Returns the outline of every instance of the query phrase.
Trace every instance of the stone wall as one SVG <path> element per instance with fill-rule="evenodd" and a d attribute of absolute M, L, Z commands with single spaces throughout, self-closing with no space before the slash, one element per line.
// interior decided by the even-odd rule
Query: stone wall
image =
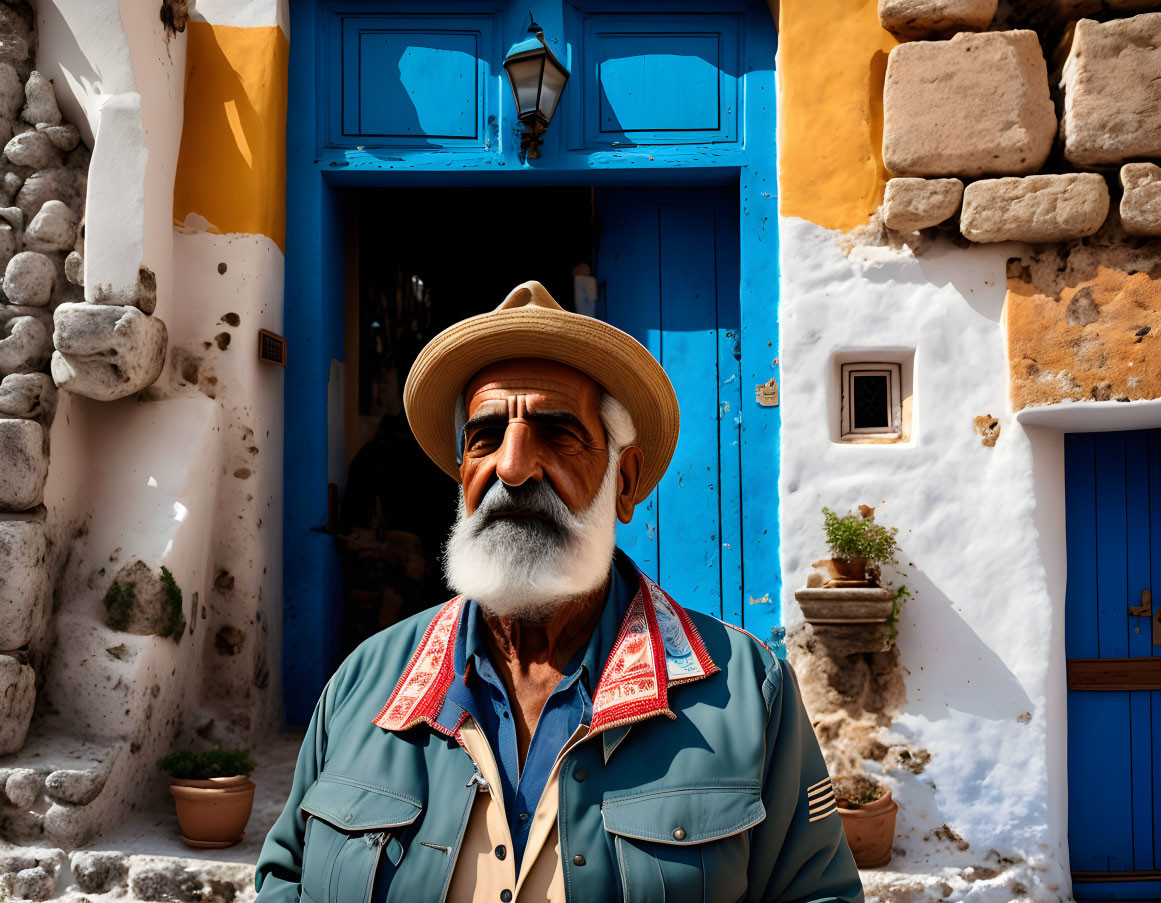
<path fill-rule="evenodd" d="M 1021 242 L 1045 247 L 1028 248 L 1010 267 L 1006 317 L 1014 409 L 1071 400 L 1133 400 L 1161 397 L 1161 384 L 1153 373 L 1141 372 L 1161 316 L 1161 243 L 1150 241 L 1161 233 L 1161 144 L 1161 12 L 1136 12 L 1158 5 L 1144 2 L 1007 4 L 996 17 L 996 4 L 953 0 L 879 0 L 881 25 L 907 41 L 890 52 L 884 87 L 883 162 L 891 174 L 882 209 L 882 224 L 920 248 L 926 229 L 975 243 Z"/>

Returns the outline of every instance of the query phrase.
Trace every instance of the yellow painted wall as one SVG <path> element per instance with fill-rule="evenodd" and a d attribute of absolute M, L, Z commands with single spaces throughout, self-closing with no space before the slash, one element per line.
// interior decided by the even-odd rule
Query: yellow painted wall
<path fill-rule="evenodd" d="M 888 51 L 899 42 L 878 23 L 876 0 L 783 0 L 780 6 L 778 68 L 780 125 L 779 144 L 779 179 L 782 215 L 800 217 L 829 229 L 848 230 L 866 223 L 881 202 L 887 175 L 882 163 L 882 95 Z"/>
<path fill-rule="evenodd" d="M 285 143 L 288 42 L 278 26 L 239 27 L 189 22 L 184 123 L 175 185 L 174 220 L 180 226 L 192 212 L 208 221 L 210 231 L 218 233 L 256 233 L 266 235 L 285 249 Z"/>

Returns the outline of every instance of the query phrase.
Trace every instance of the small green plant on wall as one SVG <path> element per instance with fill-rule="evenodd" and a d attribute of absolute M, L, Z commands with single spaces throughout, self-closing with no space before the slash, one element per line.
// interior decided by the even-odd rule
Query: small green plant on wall
<path fill-rule="evenodd" d="M 897 528 L 884 526 L 874 522 L 873 513 L 868 516 L 858 512 L 850 512 L 841 516 L 825 506 L 821 509 L 824 517 L 824 533 L 833 558 L 850 560 L 864 558 L 869 566 L 893 565 L 897 563 L 896 556 L 899 549 L 896 538 Z"/>

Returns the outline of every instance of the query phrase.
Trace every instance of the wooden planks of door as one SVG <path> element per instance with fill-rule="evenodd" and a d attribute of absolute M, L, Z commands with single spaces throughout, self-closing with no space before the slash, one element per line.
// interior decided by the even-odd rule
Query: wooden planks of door
<path fill-rule="evenodd" d="M 1161 810 L 1161 645 L 1154 645 L 1153 585 L 1161 582 L 1161 430 L 1071 434 L 1065 437 L 1066 521 L 1068 570 L 1065 639 L 1069 668 L 1068 721 L 1069 843 L 1075 882 L 1140 879 L 1161 869 L 1161 833 L 1154 825 L 1154 813 Z"/>
<path fill-rule="evenodd" d="M 679 399 L 682 429 L 673 460 L 657 489 L 636 511 L 632 524 L 619 526 L 618 544 L 682 605 L 742 625 L 740 450 L 738 417 L 741 403 L 737 212 L 731 194 L 717 190 L 606 190 L 597 191 L 594 206 L 600 229 L 597 268 L 606 319 L 642 342 L 665 367 Z"/>

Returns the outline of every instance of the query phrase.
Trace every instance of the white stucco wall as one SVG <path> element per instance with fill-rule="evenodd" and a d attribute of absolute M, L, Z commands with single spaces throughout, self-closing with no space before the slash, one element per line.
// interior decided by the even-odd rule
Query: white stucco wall
<path fill-rule="evenodd" d="M 812 561 L 828 556 L 821 529 L 823 504 L 843 512 L 861 503 L 876 506 L 876 522 L 898 527 L 902 551 L 896 580 L 914 592 L 901 615 L 898 642 L 908 698 L 890 732 L 900 743 L 930 751 L 931 761 L 921 775 L 894 769 L 886 777 L 900 806 L 895 860 L 888 869 L 865 873 L 869 893 L 890 886 L 928 887 L 933 900 L 943 898 L 942 880 L 953 888 L 952 899 L 972 901 L 1026 899 L 1013 889 L 1022 884 L 1034 900 L 1057 901 L 1068 888 L 1065 833 L 1063 631 L 1064 566 L 1061 434 L 1023 428 L 1009 409 L 1002 319 L 1006 260 L 1020 251 L 1007 244 L 961 248 L 938 242 L 917 258 L 910 251 L 873 248 L 844 254 L 833 233 L 800 219 L 781 219 L 780 354 L 782 377 L 782 525 L 783 608 L 788 625 L 802 620 L 792 593 L 804 584 Z M 904 348 L 914 349 L 914 417 L 911 442 L 897 446 L 851 445 L 832 441 L 832 423 L 839 411 L 831 372 L 837 352 Z M 984 447 L 971 421 L 984 413 L 999 419 L 1002 431 L 995 447 Z M 932 833 L 945 824 L 969 844 L 963 850 Z M 995 869 L 996 877 L 975 881 L 968 867 Z"/>

